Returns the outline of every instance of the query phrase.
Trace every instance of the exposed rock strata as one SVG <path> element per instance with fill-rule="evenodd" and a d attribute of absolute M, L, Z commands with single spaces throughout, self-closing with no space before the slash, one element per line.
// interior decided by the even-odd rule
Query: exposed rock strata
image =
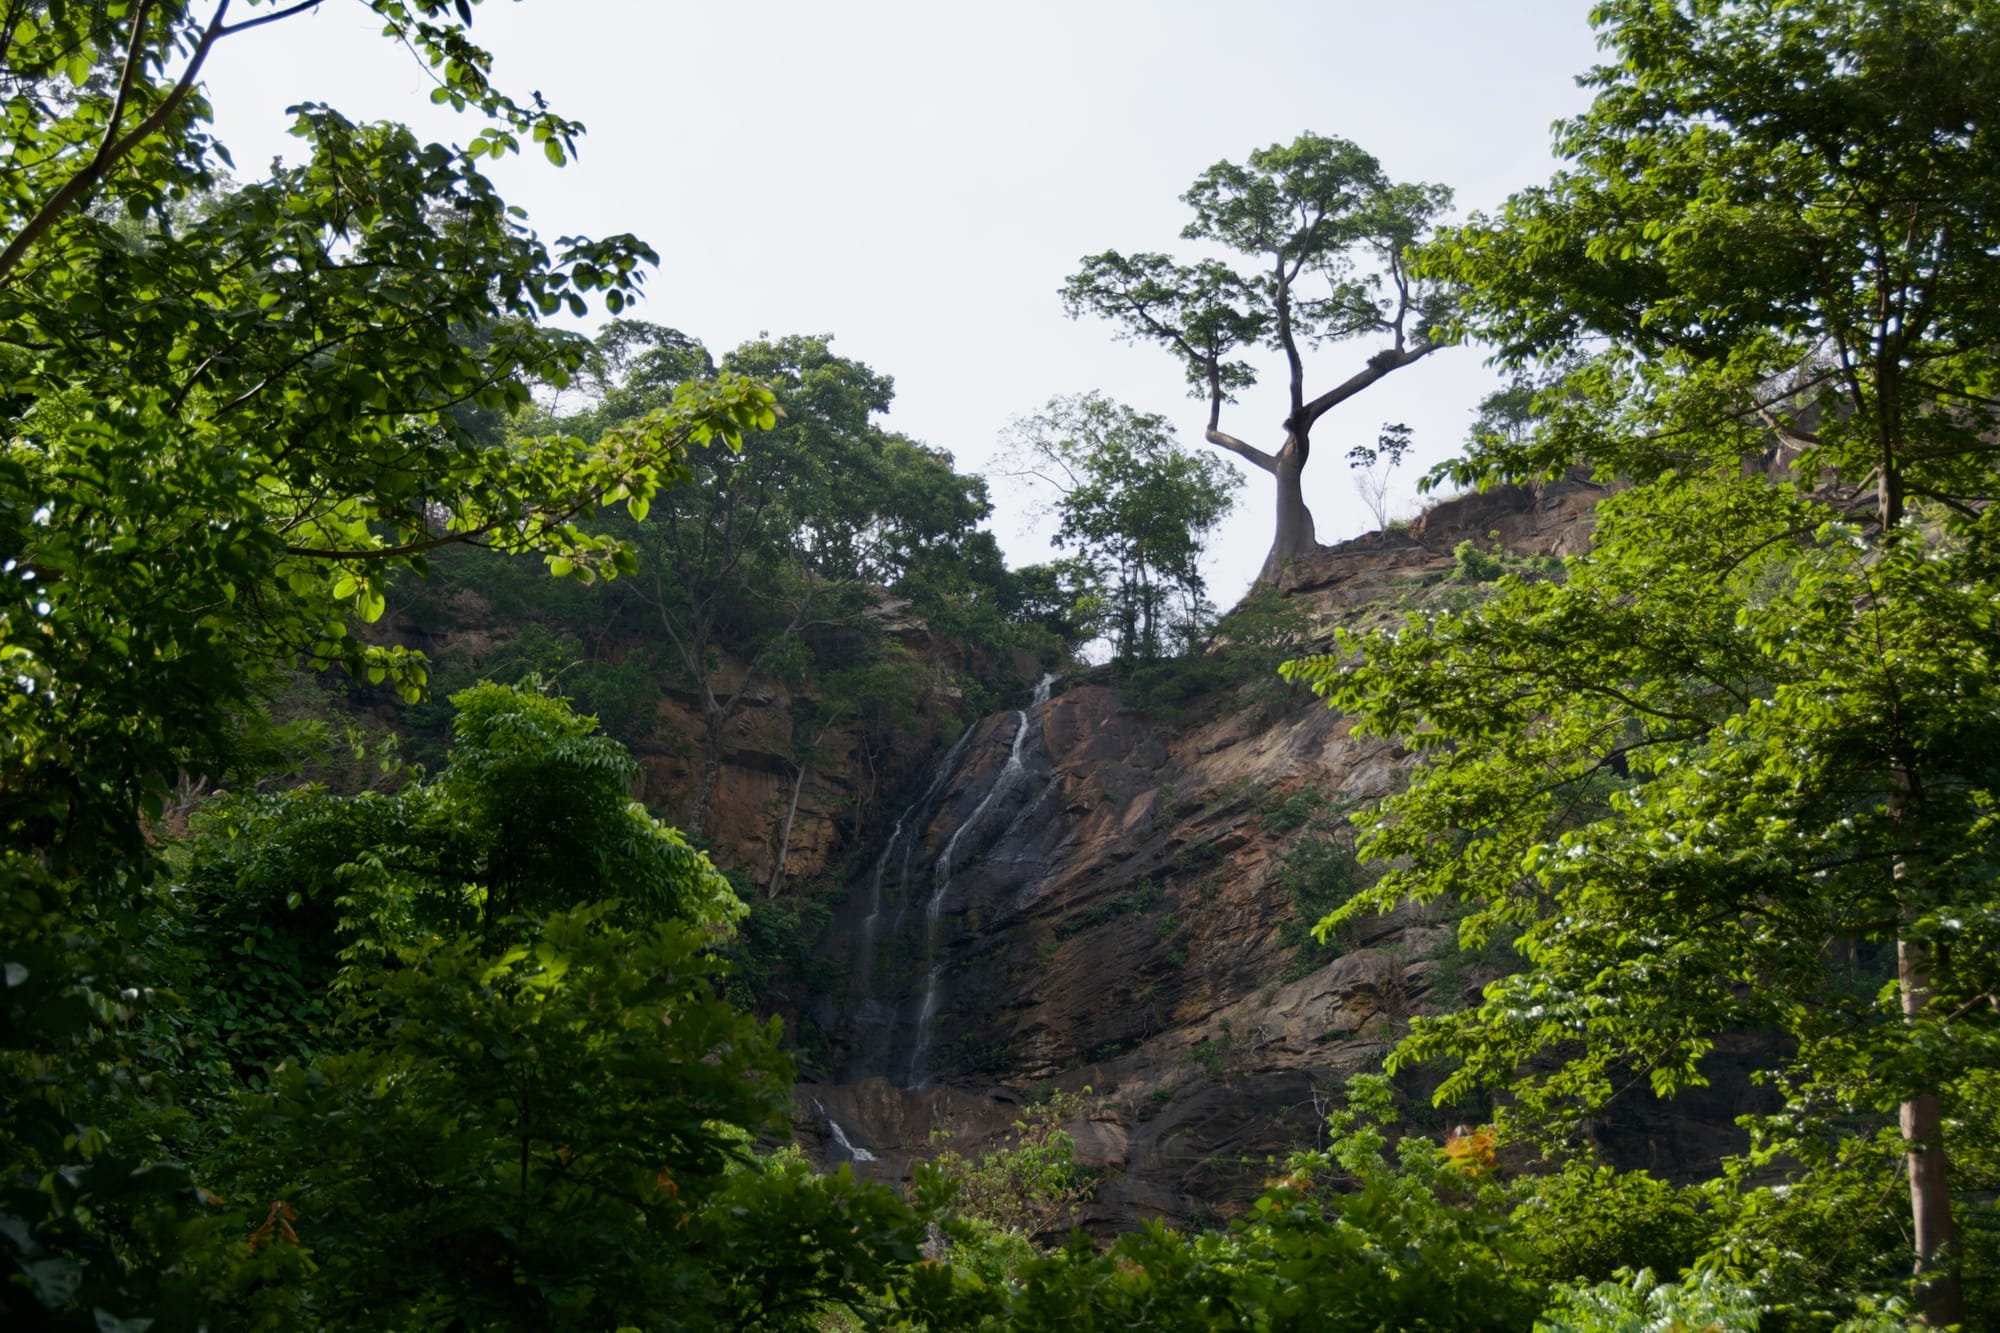
<path fill-rule="evenodd" d="M 878 893 L 853 892 L 823 945 L 849 981 L 812 1016 L 831 1038 L 809 1094 L 879 1159 L 866 1167 L 894 1177 L 941 1127 L 967 1148 L 996 1134 L 1038 1088 L 1093 1089 L 1096 1110 L 1072 1129 L 1082 1157 L 1104 1173 L 1088 1222 L 1115 1228 L 1152 1215 L 1183 1221 L 1234 1212 L 1271 1173 L 1268 1159 L 1317 1140 L 1330 1100 L 1350 1073 L 1376 1064 L 1409 1013 L 1461 1003 L 1481 979 L 1456 952 L 1454 932 L 1429 913 L 1402 911 L 1362 932 L 1349 951 L 1302 977 L 1281 982 L 1293 957 L 1280 932 L 1296 915 L 1280 884 L 1283 852 L 1299 834 L 1272 817 L 1287 798 L 1309 787 L 1342 806 L 1377 798 L 1403 782 L 1410 759 L 1299 691 L 1275 709 L 1238 691 L 1196 705 L 1195 719 L 1170 726 L 1136 712 L 1102 673 L 1076 681 L 1031 715 L 1023 778 L 988 805 L 975 828 L 965 823 L 990 791 L 1017 729 L 1012 711 L 982 720 L 926 802 L 907 810 L 897 866 Z M 1578 553 L 1600 490 L 1573 481 L 1537 492 L 1509 490 L 1448 501 L 1408 528 L 1329 548 L 1285 571 L 1282 591 L 1311 605 L 1322 625 L 1377 623 L 1449 578 L 1460 540 L 1524 555 Z M 918 1078 L 908 1063 L 921 974 L 941 962 L 944 984 L 927 1065 Z M 810 1142 L 826 1138 L 825 1121 L 802 1096 L 798 1128 Z M 942 877 L 947 881 L 928 937 L 914 928 Z M 958 851 L 944 876 L 937 862 L 956 835 Z"/>

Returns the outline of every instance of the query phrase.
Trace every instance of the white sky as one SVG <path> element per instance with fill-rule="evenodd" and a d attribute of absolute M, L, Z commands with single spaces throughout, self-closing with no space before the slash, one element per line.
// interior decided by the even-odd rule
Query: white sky
<path fill-rule="evenodd" d="M 1183 251 L 1180 194 L 1207 165 L 1310 130 L 1351 139 L 1379 157 L 1392 178 L 1450 184 L 1461 212 L 1486 208 L 1550 174 L 1549 124 L 1587 104 L 1573 79 L 1598 58 L 1584 0 L 1019 0 L 983 6 L 934 0 L 527 0 L 490 0 L 475 11 L 474 36 L 496 53 L 495 82 L 523 100 L 532 89 L 590 128 L 577 162 L 557 171 L 534 151 L 489 170 L 544 236 L 636 232 L 663 256 L 635 316 L 684 329 L 719 353 L 760 333 L 834 333 L 836 349 L 896 378 L 891 427 L 954 453 L 962 470 L 985 472 L 1003 426 L 1057 395 L 1093 390 L 1170 417 L 1197 449 L 1206 407 L 1186 397 L 1179 365 L 1157 346 L 1117 344 L 1106 323 L 1065 319 L 1055 292 L 1081 256 L 1106 249 Z M 321 10 L 228 40 L 206 70 L 220 134 L 247 180 L 290 145 L 283 108 L 304 100 L 330 103 L 353 117 L 406 120 L 434 139 L 463 142 L 476 126 L 428 103 L 429 74 L 384 39 L 356 0 L 328 0 Z M 1456 449 L 1476 401 L 1495 384 L 1477 349 L 1450 349 L 1404 370 L 1322 419 L 1306 484 L 1322 542 L 1370 528 L 1342 455 L 1391 420 L 1414 427 L 1418 457 L 1400 482 L 1401 508 L 1413 509 L 1415 476 Z M 1248 587 L 1270 543 L 1271 481 L 1246 467 L 1247 486 L 1207 560 L 1212 596 L 1226 608 Z M 1283 388 L 1275 367 L 1224 418 L 1224 427 L 1267 449 L 1282 442 Z M 995 478 L 996 530 L 1015 565 L 1050 555 L 1015 484 Z M 1374 346 L 1363 339 L 1312 354 L 1308 394 L 1357 370 Z"/>

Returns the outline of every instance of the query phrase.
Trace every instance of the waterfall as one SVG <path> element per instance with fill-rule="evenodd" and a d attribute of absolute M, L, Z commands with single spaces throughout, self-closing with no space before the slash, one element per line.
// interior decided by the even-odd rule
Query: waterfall
<path fill-rule="evenodd" d="M 1031 713 L 1038 712 L 1049 698 L 1055 676 L 1045 673 L 1035 686 L 1030 706 L 1015 713 L 1016 728 L 1005 765 L 968 817 L 953 830 L 933 868 L 932 889 L 925 911 L 925 955 L 928 963 L 917 1008 L 914 1039 L 906 1077 L 906 1087 L 922 1088 L 927 1081 L 926 1061 L 932 1044 L 934 1022 L 941 1003 L 941 984 L 946 963 L 939 956 L 945 900 L 956 869 L 955 858 L 962 839 L 978 828 L 988 811 L 1002 795 L 1010 793 L 1026 771 L 1022 756 L 1029 732 Z"/>
<path fill-rule="evenodd" d="M 917 833 L 921 833 L 922 819 L 912 825 L 911 818 L 925 809 L 954 772 L 975 728 L 968 726 L 940 760 L 930 782 L 920 797 L 898 815 L 889 839 L 869 876 L 868 900 L 869 910 L 860 927 L 860 946 L 856 956 L 855 978 L 858 988 L 865 993 L 870 985 L 874 947 L 883 907 L 882 890 L 886 874 L 907 826 Z M 904 864 L 898 879 L 899 887 L 908 885 L 908 862 L 914 848 L 914 837 L 905 850 Z M 907 898 L 899 906 L 898 923 L 907 905 Z"/>
<path fill-rule="evenodd" d="M 870 983 L 875 939 L 882 908 L 882 886 L 885 872 L 903 832 L 905 823 L 915 807 L 911 806 L 898 815 L 887 844 L 872 869 L 869 879 L 869 910 L 860 927 L 861 942 L 855 961 L 855 981 L 864 993 Z"/>
<path fill-rule="evenodd" d="M 841 1125 L 830 1114 L 818 1099 L 814 1097 L 813 1105 L 827 1125 L 836 1148 L 845 1155 L 849 1162 L 870 1162 L 878 1160 L 875 1154 L 867 1149 L 854 1146 Z"/>

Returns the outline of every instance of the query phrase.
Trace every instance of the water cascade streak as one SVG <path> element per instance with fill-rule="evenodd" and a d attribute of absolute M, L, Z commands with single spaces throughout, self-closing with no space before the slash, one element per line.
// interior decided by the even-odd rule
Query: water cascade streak
<path fill-rule="evenodd" d="M 955 856 L 962 840 L 977 827 L 998 798 L 1011 791 L 1026 771 L 1021 757 L 1029 731 L 1031 710 L 1037 710 L 1048 701 L 1054 677 L 1046 673 L 1037 683 L 1029 709 L 1016 711 L 1016 729 L 1004 767 L 967 819 L 955 829 L 934 866 L 932 892 L 926 906 L 925 943 L 928 965 L 917 1013 L 915 1037 L 906 1080 L 907 1087 L 920 1088 L 927 1084 L 926 1061 L 932 1044 L 933 1026 L 940 1004 L 940 986 L 946 963 L 938 956 L 945 899 L 955 871 Z"/>
<path fill-rule="evenodd" d="M 876 1155 L 867 1149 L 854 1146 L 841 1125 L 830 1114 L 818 1099 L 814 1097 L 813 1105 L 827 1125 L 836 1148 L 846 1155 L 847 1160 L 854 1162 L 870 1162 L 878 1160 Z"/>
<path fill-rule="evenodd" d="M 882 887 L 885 873 L 903 833 L 905 823 L 915 808 L 914 804 L 899 814 L 887 844 L 872 869 L 869 880 L 869 911 L 860 926 L 861 942 L 855 961 L 854 976 L 860 991 L 865 994 L 870 983 L 875 939 L 882 909 Z"/>
<path fill-rule="evenodd" d="M 865 994 L 871 982 L 873 956 L 883 908 L 882 891 L 887 873 L 907 827 L 913 834 L 911 843 L 905 847 L 904 863 L 897 880 L 899 891 L 908 886 L 909 860 L 930 803 L 953 774 L 975 728 L 968 726 L 940 760 L 929 784 L 919 798 L 899 814 L 887 844 L 872 869 L 869 880 L 869 910 L 860 927 L 861 940 L 855 970 L 856 981 L 860 991 Z M 907 895 L 902 895 L 896 920 L 899 926 L 907 906 Z"/>

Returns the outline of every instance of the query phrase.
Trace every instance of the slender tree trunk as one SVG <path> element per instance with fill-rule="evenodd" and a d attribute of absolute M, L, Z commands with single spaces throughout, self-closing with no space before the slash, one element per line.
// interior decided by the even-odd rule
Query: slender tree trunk
<path fill-rule="evenodd" d="M 1941 1100 L 1935 1090 L 1914 1094 L 1898 1108 L 1900 1129 L 1906 1146 L 1905 1162 L 1911 1200 L 1914 1265 L 1920 1311 L 1927 1325 L 1943 1328 L 1961 1322 L 1964 1315 L 1958 1269 L 1958 1234 L 1951 1202 Z M 1897 941 L 1898 981 L 1905 1022 L 1914 1025 L 1931 1002 L 1932 951 L 1928 945 L 1901 935 Z M 1899 455 L 1892 438 L 1883 438 L 1877 479 L 1878 518 L 1884 547 L 1898 540 L 1905 502 Z M 1904 760 L 1896 769 L 1897 784 L 1889 799 L 1890 820 L 1901 823 L 1908 815 L 1912 801 L 1922 799 L 1916 771 Z M 1878 370 L 1878 385 L 1884 397 L 1891 397 L 1895 379 L 1893 367 Z M 1893 870 L 1897 880 L 1903 879 L 1907 866 L 1900 859 Z"/>
<path fill-rule="evenodd" d="M 727 712 L 711 700 L 705 704 L 703 714 L 702 766 L 686 819 L 687 829 L 698 837 L 705 836 L 708 808 L 718 784 L 723 757 L 723 730 L 727 720 Z"/>
<path fill-rule="evenodd" d="M 803 761 L 796 766 L 788 805 L 784 816 L 772 874 L 767 886 L 766 898 L 774 898 L 783 882 L 795 818 L 800 802 L 803 784 L 811 765 Z"/>
<path fill-rule="evenodd" d="M 1919 1305 L 1927 1324 L 1940 1328 L 1959 1323 L 1964 1318 L 1958 1270 L 1958 1233 L 1951 1203 L 1941 1101 L 1935 1092 L 1925 1091 L 1914 1096 L 1900 1106 L 1900 1127 L 1906 1146 L 1906 1168 L 1909 1181 Z M 1930 1000 L 1931 951 L 1925 944 L 1899 938 L 1897 949 L 1899 983 L 1906 1022 L 1915 1023 Z"/>

